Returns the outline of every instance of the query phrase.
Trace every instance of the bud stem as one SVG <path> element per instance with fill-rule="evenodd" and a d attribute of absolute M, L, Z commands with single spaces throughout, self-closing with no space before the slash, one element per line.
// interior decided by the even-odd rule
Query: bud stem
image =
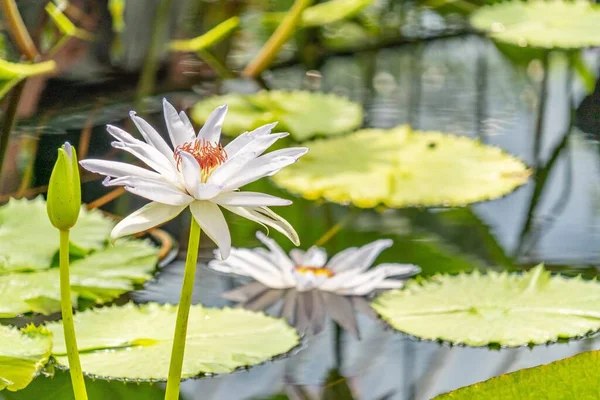
<path fill-rule="evenodd" d="M 185 268 L 184 273 L 182 289 L 179 303 L 174 336 L 167 384 L 165 396 L 165 400 L 176 400 L 179 398 L 182 369 L 186 341 L 189 313 L 191 305 L 197 261 L 199 248 L 201 228 L 192 215 Z"/>
<path fill-rule="evenodd" d="M 75 400 L 87 400 L 87 396 L 83 374 L 78 352 L 75 334 L 71 297 L 69 270 L 69 230 L 59 230 L 60 234 L 60 250 L 59 254 L 60 260 L 60 282 L 61 304 L 61 309 L 64 333 L 67 351 L 70 372 Z"/>

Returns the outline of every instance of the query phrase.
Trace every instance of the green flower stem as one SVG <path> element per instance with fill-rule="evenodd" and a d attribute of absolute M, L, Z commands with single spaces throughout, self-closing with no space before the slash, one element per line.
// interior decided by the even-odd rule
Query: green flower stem
<path fill-rule="evenodd" d="M 302 13 L 306 8 L 312 4 L 313 0 L 295 0 L 291 8 L 275 31 L 262 48 L 259 53 L 246 67 L 242 72 L 242 76 L 251 78 L 256 77 L 264 70 L 268 68 L 279 52 L 282 46 L 287 42 L 294 32 L 296 27 L 301 20 Z"/>
<path fill-rule="evenodd" d="M 0 0 L 0 4 L 2 8 L 8 27 L 18 49 L 28 60 L 33 61 L 39 54 L 39 53 L 23 21 L 16 4 L 15 0 Z"/>
<path fill-rule="evenodd" d="M 181 294 L 178 309 L 172 350 L 166 390 L 165 400 L 175 400 L 179 398 L 180 386 L 187 332 L 189 313 L 191 305 L 199 248 L 201 228 L 192 215 L 187 254 Z"/>
<path fill-rule="evenodd" d="M 61 308 L 62 318 L 70 372 L 74 394 L 76 400 L 87 400 L 87 396 L 83 374 L 78 352 L 75 331 L 72 308 L 69 272 L 69 230 L 60 230 L 60 280 Z"/>

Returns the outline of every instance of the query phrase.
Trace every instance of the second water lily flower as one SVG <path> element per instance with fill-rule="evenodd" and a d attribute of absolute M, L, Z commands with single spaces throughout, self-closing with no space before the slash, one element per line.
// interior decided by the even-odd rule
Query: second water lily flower
<path fill-rule="evenodd" d="M 101 160 L 82 160 L 81 165 L 87 170 L 106 175 L 104 185 L 109 186 L 123 186 L 130 192 L 152 201 L 128 216 L 116 225 L 111 234 L 112 239 L 144 231 L 174 218 L 188 207 L 195 219 L 209 237 L 217 244 L 224 259 L 229 256 L 231 245 L 230 233 L 220 206 L 243 217 L 273 228 L 285 235 L 295 244 L 299 243 L 298 236 L 290 224 L 267 207 L 290 205 L 291 201 L 258 192 L 239 191 L 240 187 L 267 176 L 271 176 L 306 153 L 308 149 L 299 147 L 281 149 L 262 155 L 278 139 L 285 137 L 287 133 L 270 134 L 275 124 L 266 125 L 241 135 L 223 147 L 219 142 L 223 123 L 228 106 L 217 107 L 197 135 L 190 121 L 184 112 L 178 113 L 172 105 L 163 100 L 164 116 L 172 146 L 168 144 L 152 126 L 133 112 L 129 115 L 145 140 L 135 138 L 118 127 L 108 125 L 107 130 L 116 140 L 111 145 L 135 156 L 153 170 L 121 162 Z"/>

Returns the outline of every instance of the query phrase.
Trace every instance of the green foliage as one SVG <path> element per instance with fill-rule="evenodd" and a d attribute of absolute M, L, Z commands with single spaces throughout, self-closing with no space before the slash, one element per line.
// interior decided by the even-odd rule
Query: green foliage
<path fill-rule="evenodd" d="M 41 368 L 46 364 L 49 358 L 52 346 L 52 333 L 43 327 L 28 326 L 20 330 L 6 326 L 0 325 L 0 391 L 6 389 L 13 391 L 22 389 L 28 385 L 38 373 Z"/>
<path fill-rule="evenodd" d="M 45 9 L 47 13 L 51 18 L 58 28 L 64 35 L 74 37 L 83 40 L 89 41 L 93 39 L 93 35 L 89 32 L 74 25 L 72 21 L 62 12 L 60 8 L 56 6 L 53 2 L 49 2 L 46 6 Z"/>
<path fill-rule="evenodd" d="M 222 40 L 232 32 L 239 27 L 240 23 L 239 17 L 232 17 L 221 23 L 204 34 L 192 39 L 184 40 L 176 40 L 171 42 L 169 46 L 171 50 L 185 52 L 196 52 L 207 49 Z"/>
<path fill-rule="evenodd" d="M 152 274 L 157 261 L 156 249 L 146 241 L 120 241 L 104 250 L 96 252 L 85 258 L 72 262 L 70 269 L 72 300 L 76 307 L 78 299 L 87 299 L 99 305 L 115 299 L 122 294 L 134 289 L 136 284 L 140 284 L 152 278 Z M 0 275 L 0 317 L 7 318 L 30 312 L 34 312 L 46 315 L 60 311 L 60 283 L 58 267 L 26 273 L 13 273 Z"/>
<path fill-rule="evenodd" d="M 48 219 L 45 202 L 41 196 L 33 200 L 19 199 L 10 199 L 8 203 L 0 207 L 0 242 L 4 244 L 0 248 L 0 274 L 11 272 L 39 270 L 50 268 L 54 255 L 58 252 L 59 242 L 59 233 L 52 225 Z M 71 231 L 72 254 L 84 255 L 92 251 L 102 249 L 106 242 L 113 225 L 111 220 L 103 216 L 101 212 L 96 210 L 88 211 L 82 208 L 77 225 Z"/>
<path fill-rule="evenodd" d="M 313 27 L 320 26 L 350 18 L 354 16 L 374 1 L 372 0 L 330 0 L 307 8 L 302 14 L 302 18 L 301 23 L 303 27 Z"/>
<path fill-rule="evenodd" d="M 597 372 L 600 361 L 600 351 L 590 351 L 545 365 L 521 370 L 507 374 L 435 397 L 438 400 L 479 400 L 502 399 L 527 400 L 549 399 L 556 400 L 594 400 L 599 398 L 600 388 Z"/>
<path fill-rule="evenodd" d="M 288 131 L 294 140 L 302 141 L 317 135 L 331 136 L 345 133 L 360 126 L 363 120 L 363 112 L 361 106 L 337 95 L 302 91 L 262 91 L 251 95 L 233 94 L 211 97 L 196 104 L 192 111 L 192 118 L 199 124 L 204 124 L 210 113 L 217 107 L 226 103 L 230 109 L 223 125 L 223 131 L 226 135 L 235 136 L 265 124 L 278 121 L 277 132 Z"/>
<path fill-rule="evenodd" d="M 577 337 L 600 329 L 600 285 L 595 281 L 587 281 L 580 278 L 567 278 L 560 276 L 553 276 L 540 265 L 522 275 L 492 272 L 483 275 L 478 272 L 454 276 L 440 275 L 420 283 L 411 282 L 404 289 L 384 293 L 372 303 L 373 308 L 396 329 L 423 339 L 448 341 L 453 343 L 474 346 L 497 344 L 504 346 L 515 346 L 541 344 L 567 338 Z"/>
<path fill-rule="evenodd" d="M 517 187 L 527 182 L 530 172 L 523 162 L 499 149 L 469 138 L 434 132 L 417 132 L 406 125 L 389 130 L 366 129 L 343 137 L 318 140 L 305 144 L 311 150 L 297 162 L 276 174 L 273 179 L 278 185 L 311 200 L 321 199 L 344 204 L 350 203 L 363 208 L 375 207 L 380 204 L 397 208 L 411 206 L 456 206 L 496 198 L 509 193 Z"/>
<path fill-rule="evenodd" d="M 587 1 L 564 1 L 556 0 L 548 1 L 536 0 L 525 2 L 518 0 L 512 0 L 481 8 L 472 14 L 470 22 L 477 29 L 488 32 L 493 39 L 520 47 L 530 47 L 548 49 L 558 48 L 567 49 L 574 49 L 595 46 L 600 46 L 600 5 Z"/>
<path fill-rule="evenodd" d="M 45 74 L 49 73 L 55 70 L 56 66 L 55 62 L 51 60 L 33 64 L 17 63 L 12 63 L 2 59 L 0 59 L 0 99 L 2 99 L 8 92 L 11 89 L 19 82 L 27 77 Z"/>
<path fill-rule="evenodd" d="M 150 303 L 139 307 L 130 303 L 122 307 L 112 307 L 88 310 L 75 315 L 75 325 L 78 337 L 78 344 L 83 370 L 86 375 L 107 379 L 122 379 L 144 381 L 163 381 L 167 378 L 177 306 Z M 182 378 L 189 378 L 205 373 L 229 373 L 235 369 L 260 363 L 290 350 L 299 343 L 297 333 L 282 320 L 257 313 L 239 309 L 212 309 L 193 304 L 190 314 Z M 53 354 L 59 364 L 65 366 L 68 362 L 61 323 L 52 323 L 47 326 L 54 333 L 55 339 Z"/>

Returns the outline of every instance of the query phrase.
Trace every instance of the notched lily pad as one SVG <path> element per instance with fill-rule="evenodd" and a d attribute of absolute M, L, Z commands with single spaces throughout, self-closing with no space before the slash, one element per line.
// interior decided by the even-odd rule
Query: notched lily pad
<path fill-rule="evenodd" d="M 477 29 L 488 32 L 493 39 L 521 47 L 530 47 L 548 49 L 558 48 L 567 49 L 572 49 L 596 46 L 600 46 L 600 5 L 585 1 L 543 1 L 537 0 L 525 2 L 517 0 L 513 0 L 481 8 L 471 15 L 470 23 Z"/>
<path fill-rule="evenodd" d="M 310 200 L 323 199 L 339 203 L 351 203 L 359 207 L 368 208 L 382 204 L 389 207 L 426 206 L 455 206 L 502 197 L 527 181 L 531 173 L 523 162 L 498 148 L 485 145 L 474 139 L 435 132 L 424 132 L 414 131 L 408 126 L 401 126 L 390 130 L 368 129 L 338 138 L 317 140 L 304 144 L 311 150 L 297 162 L 276 174 L 273 179 L 278 185 Z"/>
<path fill-rule="evenodd" d="M 586 281 L 579 277 L 571 278 L 551 274 L 540 265 L 523 274 L 514 274 L 491 272 L 484 275 L 478 272 L 453 276 L 441 275 L 421 283 L 411 282 L 404 289 L 384 293 L 372 303 L 373 308 L 392 326 L 400 331 L 428 340 L 439 340 L 474 346 L 483 346 L 494 344 L 509 347 L 543 344 L 561 339 L 580 337 L 600 329 L 600 284 L 596 281 Z"/>
<path fill-rule="evenodd" d="M 0 325 L 0 391 L 4 389 L 15 391 L 25 388 L 30 383 L 40 370 L 48 361 L 52 346 L 52 335 L 50 331 L 43 327 L 28 326 L 20 330 L 16 328 Z"/>
<path fill-rule="evenodd" d="M 59 246 L 59 232 L 49 223 L 44 199 L 40 196 L 33 200 L 21 199 L 10 199 L 8 203 L 0 207 L 0 242 L 4 245 L 0 247 L 0 274 L 10 272 L 39 270 L 49 268 Z M 87 211 L 83 207 L 77 224 L 71 232 L 71 254 L 84 255 L 92 251 L 102 249 L 105 245 L 114 223 L 97 210 Z"/>
<path fill-rule="evenodd" d="M 235 136 L 265 124 L 278 121 L 279 123 L 275 129 L 280 132 L 287 131 L 296 141 L 302 141 L 317 135 L 331 136 L 346 133 L 360 126 L 363 120 L 363 112 L 361 106 L 337 95 L 303 91 L 261 91 L 251 95 L 233 94 L 211 97 L 197 103 L 192 110 L 192 119 L 199 124 L 204 124 L 210 113 L 217 107 L 224 104 L 228 105 L 229 111 L 223 125 L 223 131 L 226 135 Z"/>
<path fill-rule="evenodd" d="M 86 375 L 106 379 L 149 381 L 165 381 L 167 376 L 177 310 L 177 306 L 152 303 L 140 306 L 130 303 L 124 306 L 89 310 L 75 315 L 75 326 L 83 371 Z M 223 309 L 205 308 L 200 305 L 193 305 L 190 314 L 182 378 L 191 378 L 207 373 L 228 373 L 240 368 L 257 364 L 287 352 L 299 344 L 297 332 L 287 325 L 284 320 L 241 309 Z M 47 325 L 55 335 L 53 354 L 59 365 L 68 366 L 62 326 L 59 322 Z"/>

